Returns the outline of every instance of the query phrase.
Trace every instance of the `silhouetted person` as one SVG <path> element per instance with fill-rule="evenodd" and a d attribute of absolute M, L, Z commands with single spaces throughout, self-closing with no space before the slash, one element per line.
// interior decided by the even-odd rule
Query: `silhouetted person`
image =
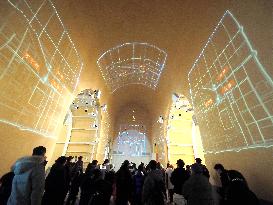
<path fill-rule="evenodd" d="M 146 168 L 143 162 L 141 162 L 140 166 L 144 167 L 143 168 L 142 171 L 145 177 L 147 176 L 147 173 Z"/>
<path fill-rule="evenodd" d="M 84 157 L 80 156 L 79 155 L 78 160 L 74 165 L 72 169 L 72 178 L 75 177 L 73 176 L 78 174 L 78 173 L 82 174 L 83 172 L 83 163 L 82 158 Z"/>
<path fill-rule="evenodd" d="M 89 163 L 85 171 L 85 174 L 90 176 L 94 173 L 93 172 L 97 167 L 98 161 L 96 160 L 94 160 L 90 163 Z"/>
<path fill-rule="evenodd" d="M 66 158 L 65 169 L 66 180 L 65 189 L 65 194 L 66 196 L 68 192 L 70 187 L 70 183 L 72 178 L 72 169 L 74 165 L 73 165 L 72 161 L 73 157 L 71 156 L 70 156 Z"/>
<path fill-rule="evenodd" d="M 104 179 L 110 183 L 112 186 L 115 182 L 115 172 L 113 170 L 109 170 L 111 171 L 107 172 Z"/>
<path fill-rule="evenodd" d="M 83 175 L 80 171 L 79 171 L 74 174 L 72 179 L 70 188 L 68 197 L 66 203 L 66 205 L 74 205 L 76 201 L 78 193 L 79 193 L 79 189 L 82 181 Z"/>
<path fill-rule="evenodd" d="M 182 191 L 183 196 L 187 199 L 187 205 L 213 205 L 214 202 L 212 196 L 212 189 L 207 176 L 203 175 L 203 171 L 202 167 L 195 163 L 191 166 L 192 174 L 190 178 L 184 183 L 183 188 L 183 193 Z"/>
<path fill-rule="evenodd" d="M 165 180 L 165 171 L 163 167 L 160 162 L 157 162 L 157 167 L 156 168 L 161 171 L 164 182 Z"/>
<path fill-rule="evenodd" d="M 219 175 L 221 183 L 220 194 L 222 198 L 226 198 L 225 197 L 229 183 L 228 173 L 227 170 L 225 170 L 224 166 L 221 164 L 215 164 L 214 168 L 218 175 Z"/>
<path fill-rule="evenodd" d="M 10 205 L 40 205 L 42 198 L 44 190 L 45 176 L 45 167 L 44 167 L 46 159 L 45 155 L 46 153 L 46 147 L 40 146 L 33 149 L 32 156 L 24 157 L 16 161 L 13 171 L 15 175 L 13 179 L 11 195 L 10 196 L 7 204 Z"/>
<path fill-rule="evenodd" d="M 94 189 L 92 194 L 91 192 L 91 198 L 89 201 L 88 205 L 109 205 L 112 192 L 112 188 L 111 183 L 103 179 L 102 178 L 101 172 L 99 169 L 95 169 L 94 172 Z"/>
<path fill-rule="evenodd" d="M 98 161 L 97 160 L 93 160 L 92 163 L 89 163 L 83 176 L 81 180 L 81 184 L 80 186 L 81 190 L 80 205 L 87 205 L 90 200 L 92 195 L 95 191 L 95 181 L 100 175 L 101 177 L 101 173 L 98 174 L 98 170 L 101 171 L 98 169 L 97 169 L 97 165 Z"/>
<path fill-rule="evenodd" d="M 12 188 L 12 182 L 14 177 L 14 173 L 15 172 L 11 171 L 7 173 L 1 177 L 0 182 L 0 205 L 6 205 L 9 197 L 10 197 L 11 192 Z M 13 168 L 10 169 L 13 170 Z"/>
<path fill-rule="evenodd" d="M 116 181 L 115 174 L 114 170 L 109 170 L 111 171 L 107 172 L 104 178 L 104 180 L 110 183 L 112 188 L 112 195 L 110 195 L 114 197 L 111 197 L 111 201 L 110 204 L 114 204 L 116 195 Z"/>
<path fill-rule="evenodd" d="M 167 167 L 165 174 L 166 186 L 166 187 L 168 191 L 168 195 L 170 203 L 172 203 L 173 202 L 174 186 L 171 182 L 171 179 L 170 179 L 173 172 L 173 169 L 172 164 L 171 166 L 168 162 Z"/>
<path fill-rule="evenodd" d="M 162 174 L 161 170 L 157 169 L 157 163 L 155 160 L 151 160 L 149 164 L 150 171 L 146 177 L 144 183 L 142 194 L 142 201 L 144 205 L 164 205 L 164 199 L 166 198 L 165 185 Z"/>
<path fill-rule="evenodd" d="M 259 205 L 259 201 L 255 194 L 250 190 L 245 179 L 241 173 L 235 170 L 228 170 L 229 185 L 228 185 L 224 200 L 224 204 L 227 205 L 240 205 L 244 204 L 251 205 Z"/>
<path fill-rule="evenodd" d="M 50 172 L 45 181 L 45 191 L 42 202 L 43 205 L 63 205 L 66 192 L 66 167 L 65 169 L 66 157 L 64 156 L 60 156 L 55 162 L 50 171 Z"/>
<path fill-rule="evenodd" d="M 206 166 L 202 164 L 202 160 L 200 158 L 196 158 L 195 160 L 197 165 L 198 164 L 202 169 L 202 171 L 203 175 L 209 178 L 210 178 L 210 175 L 208 170 Z"/>
<path fill-rule="evenodd" d="M 186 165 L 186 172 L 189 174 L 187 175 L 191 175 L 191 170 L 190 165 Z"/>
<path fill-rule="evenodd" d="M 109 159 L 105 159 L 102 165 L 101 172 L 102 172 L 102 176 L 103 180 L 104 178 L 106 174 L 106 173 L 110 171 L 110 163 Z"/>
<path fill-rule="evenodd" d="M 132 180 L 132 176 L 129 169 L 129 161 L 127 160 L 125 160 L 116 174 L 116 205 L 127 205 L 129 201 L 130 199 L 131 201 L 132 187 L 133 185 Z"/>
<path fill-rule="evenodd" d="M 143 165 L 139 165 L 137 170 L 134 176 L 133 177 L 133 188 L 134 192 L 133 196 L 134 194 L 133 204 L 137 205 L 141 205 L 142 199 L 142 191 L 145 177 L 143 171 L 143 167 L 144 169 Z"/>
<path fill-rule="evenodd" d="M 129 171 L 130 170 L 132 176 L 134 176 L 137 170 L 135 162 L 134 164 L 132 161 L 129 167 Z"/>
<path fill-rule="evenodd" d="M 92 195 L 95 191 L 95 185 L 94 187 L 95 177 L 96 177 L 94 171 L 93 171 L 91 172 L 90 172 L 83 174 L 83 178 L 81 182 L 80 189 L 81 187 L 81 192 L 79 205 L 88 205 L 88 203 L 90 200 Z"/>
<path fill-rule="evenodd" d="M 174 185 L 174 193 L 181 195 L 182 195 L 182 189 L 183 185 L 185 182 L 190 176 L 186 171 L 184 168 L 185 163 L 184 162 L 183 160 L 179 159 L 176 164 L 177 164 L 177 167 L 173 172 L 170 179 L 172 184 Z"/>

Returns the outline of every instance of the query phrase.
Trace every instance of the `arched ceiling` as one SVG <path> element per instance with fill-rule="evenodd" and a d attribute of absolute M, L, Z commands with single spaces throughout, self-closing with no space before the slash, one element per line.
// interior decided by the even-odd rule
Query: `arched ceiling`
<path fill-rule="evenodd" d="M 272 62 L 268 60 L 268 56 L 270 56 L 272 47 L 265 42 L 272 42 L 272 8 L 272 2 L 267 0 L 209 0 L 205 1 L 195 0 L 149 0 L 113 0 L 109 1 L 103 0 L 56 0 L 55 4 L 81 55 L 83 57 L 84 67 L 80 81 L 79 88 L 81 90 L 88 88 L 101 89 L 103 94 L 102 101 L 106 102 L 114 115 L 125 105 L 132 104 L 138 104 L 147 109 L 152 116 L 156 117 L 167 112 L 167 108 L 170 104 L 172 92 L 178 92 L 188 95 L 188 87 L 187 74 L 193 63 L 216 25 L 223 14 L 228 9 L 235 15 L 247 31 L 251 40 L 262 55 L 260 59 L 267 67 L 272 66 Z M 112 94 L 107 88 L 96 62 L 100 55 L 107 50 L 115 46 L 127 42 L 146 42 L 156 46 L 166 51 L 168 55 L 166 65 L 159 81 L 159 85 L 155 91 L 146 87 L 139 85 L 131 85 L 120 88 Z M 263 32 L 266 27 L 271 27 L 271 29 L 266 29 L 271 32 Z"/>

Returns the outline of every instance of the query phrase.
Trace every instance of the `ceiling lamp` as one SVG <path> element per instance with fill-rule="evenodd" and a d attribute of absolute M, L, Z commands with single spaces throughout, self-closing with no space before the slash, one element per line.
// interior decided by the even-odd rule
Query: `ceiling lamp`
<path fill-rule="evenodd" d="M 131 42 L 133 43 L 125 43 L 110 49 L 101 55 L 97 61 L 97 65 L 98 65 L 101 71 L 103 77 L 107 85 L 110 89 L 113 94 L 118 88 L 131 84 L 139 84 L 144 85 L 153 89 L 157 87 L 160 76 L 164 68 L 167 56 L 166 52 L 151 44 L 145 43 Z"/>

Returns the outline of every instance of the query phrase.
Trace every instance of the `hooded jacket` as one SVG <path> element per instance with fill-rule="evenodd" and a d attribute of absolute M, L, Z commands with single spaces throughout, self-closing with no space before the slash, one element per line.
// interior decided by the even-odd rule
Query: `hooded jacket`
<path fill-rule="evenodd" d="M 199 174 L 195 174 L 193 175 L 184 183 L 183 188 L 183 195 L 187 200 L 187 205 L 212 205 L 213 203 L 212 192 L 212 188 L 210 183 L 209 182 L 208 177 L 204 176 L 204 174 L 200 173 Z"/>
<path fill-rule="evenodd" d="M 24 157 L 18 160 L 17 161 L 14 166 L 14 174 L 15 174 L 12 185 L 12 190 L 7 205 L 40 205 L 44 190 L 45 177 L 44 158 L 40 156 L 30 156 L 28 157 Z"/>

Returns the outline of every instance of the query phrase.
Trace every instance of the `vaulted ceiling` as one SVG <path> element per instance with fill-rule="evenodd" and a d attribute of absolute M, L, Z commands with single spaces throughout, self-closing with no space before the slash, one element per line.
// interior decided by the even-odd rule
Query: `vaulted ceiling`
<path fill-rule="evenodd" d="M 167 112 L 167 109 L 170 104 L 172 92 L 178 92 L 188 95 L 188 84 L 187 75 L 194 61 L 199 54 L 206 41 L 223 14 L 228 9 L 237 17 L 241 24 L 245 26 L 246 31 L 257 50 L 261 53 L 260 59 L 267 67 L 272 66 L 272 62 L 268 58 L 271 54 L 272 46 L 265 42 L 272 42 L 272 2 L 268 0 L 208 0 L 204 1 L 196 0 L 96 0 L 56 0 L 55 4 L 59 13 L 70 33 L 73 40 L 83 59 L 84 67 L 81 77 L 79 86 L 79 90 L 90 88 L 98 88 L 102 90 L 102 102 L 107 103 L 112 115 L 118 113 L 123 106 L 130 104 L 138 104 L 149 112 L 151 117 L 156 117 Z M 104 80 L 96 63 L 97 59 L 106 51 L 111 48 L 126 42 L 146 42 L 156 46 L 166 51 L 168 55 L 166 65 L 159 81 L 156 91 L 140 85 L 128 85 L 117 90 L 112 94 L 108 89 Z M 266 27 L 268 32 L 264 32 Z"/>

